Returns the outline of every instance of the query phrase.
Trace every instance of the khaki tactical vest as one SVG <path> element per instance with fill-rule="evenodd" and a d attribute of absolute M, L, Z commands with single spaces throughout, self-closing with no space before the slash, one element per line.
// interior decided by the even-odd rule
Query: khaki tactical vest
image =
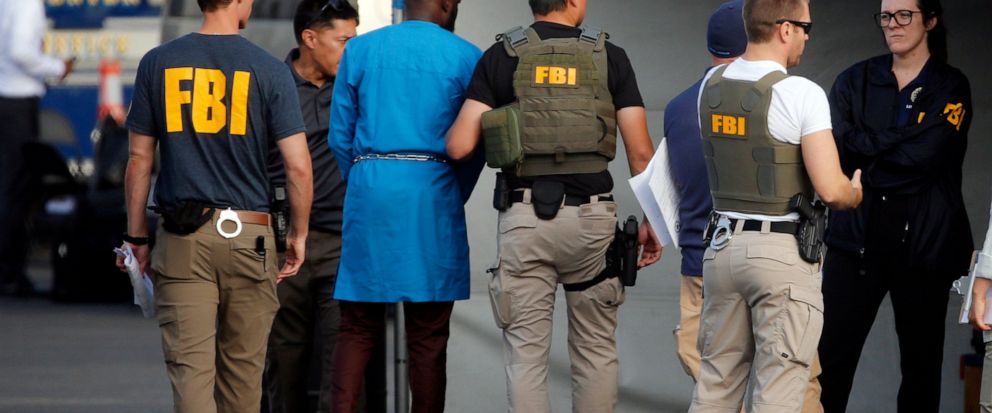
<path fill-rule="evenodd" d="M 512 80 L 517 101 L 501 108 L 485 113 L 482 119 L 487 161 L 490 166 L 520 176 L 530 176 L 603 172 L 615 156 L 617 131 L 615 110 L 608 84 L 608 70 L 605 43 L 608 35 L 600 30 L 584 28 L 579 38 L 559 38 L 542 40 L 532 28 L 523 29 L 518 27 L 496 38 L 502 40 L 508 56 L 520 58 Z"/>
<path fill-rule="evenodd" d="M 700 101 L 701 130 L 710 186 L 715 210 L 776 216 L 790 214 L 789 199 L 801 192 L 813 200 L 813 189 L 804 165 L 800 146 L 781 142 L 773 138 L 768 128 L 768 115 L 771 102 L 773 85 L 789 76 L 776 70 L 756 82 L 725 79 L 723 75 L 727 66 L 723 66 L 715 71 L 706 84 Z"/>

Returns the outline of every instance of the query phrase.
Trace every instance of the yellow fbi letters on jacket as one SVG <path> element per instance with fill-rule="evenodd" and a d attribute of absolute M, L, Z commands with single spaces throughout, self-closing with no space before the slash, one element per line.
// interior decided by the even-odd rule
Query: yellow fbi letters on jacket
<path fill-rule="evenodd" d="M 742 137 L 746 136 L 747 121 L 745 117 L 716 114 L 711 114 L 711 121 L 712 133 L 714 134 L 730 136 L 738 136 Z"/>
<path fill-rule="evenodd" d="M 576 86 L 578 83 L 578 69 L 573 67 L 543 66 L 535 66 L 534 79 L 534 83 L 538 85 L 561 86 Z"/>
<path fill-rule="evenodd" d="M 956 128 L 959 132 L 966 112 L 963 103 L 948 103 L 945 107 L 943 113 L 946 117 L 947 121 Z"/>
<path fill-rule="evenodd" d="M 229 77 L 219 70 L 187 67 L 165 69 L 165 109 L 167 133 L 184 132 L 183 106 L 191 105 L 192 130 L 198 133 L 213 134 L 218 133 L 225 127 L 229 127 L 230 135 L 245 135 L 247 126 L 247 106 L 251 73 L 242 71 L 235 71 L 230 84 L 230 109 L 225 104 L 225 99 L 228 95 Z"/>

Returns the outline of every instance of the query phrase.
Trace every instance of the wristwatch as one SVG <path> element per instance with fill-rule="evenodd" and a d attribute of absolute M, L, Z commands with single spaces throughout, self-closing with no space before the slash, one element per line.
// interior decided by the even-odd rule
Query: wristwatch
<path fill-rule="evenodd" d="M 148 245 L 150 240 L 149 237 L 133 237 L 124 232 L 122 237 L 124 241 L 128 243 L 133 245 L 138 246 Z"/>

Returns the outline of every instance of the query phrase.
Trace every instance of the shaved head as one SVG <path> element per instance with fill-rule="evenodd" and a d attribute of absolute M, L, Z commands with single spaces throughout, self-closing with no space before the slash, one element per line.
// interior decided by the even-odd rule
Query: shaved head
<path fill-rule="evenodd" d="M 405 11 L 408 19 L 413 20 L 420 20 L 433 22 L 450 31 L 454 31 L 454 25 L 457 17 L 458 7 L 461 0 L 405 0 Z"/>

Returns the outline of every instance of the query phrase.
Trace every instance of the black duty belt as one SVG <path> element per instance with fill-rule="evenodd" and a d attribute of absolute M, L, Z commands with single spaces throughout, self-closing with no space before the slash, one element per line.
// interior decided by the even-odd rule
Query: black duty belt
<path fill-rule="evenodd" d="M 799 224 L 795 222 L 770 222 L 770 232 L 794 235 L 798 232 Z M 760 232 L 762 229 L 763 221 L 755 220 L 745 220 L 741 231 L 751 231 Z M 737 219 L 731 219 L 730 229 L 735 229 L 739 220 Z"/>
<path fill-rule="evenodd" d="M 564 199 L 564 206 L 579 206 L 592 203 L 592 197 L 588 196 L 578 196 L 565 194 Z M 524 191 L 520 190 L 512 191 L 509 197 L 509 204 L 523 202 L 524 198 Z M 602 196 L 598 196 L 598 201 L 612 202 L 615 198 L 611 195 Z"/>

